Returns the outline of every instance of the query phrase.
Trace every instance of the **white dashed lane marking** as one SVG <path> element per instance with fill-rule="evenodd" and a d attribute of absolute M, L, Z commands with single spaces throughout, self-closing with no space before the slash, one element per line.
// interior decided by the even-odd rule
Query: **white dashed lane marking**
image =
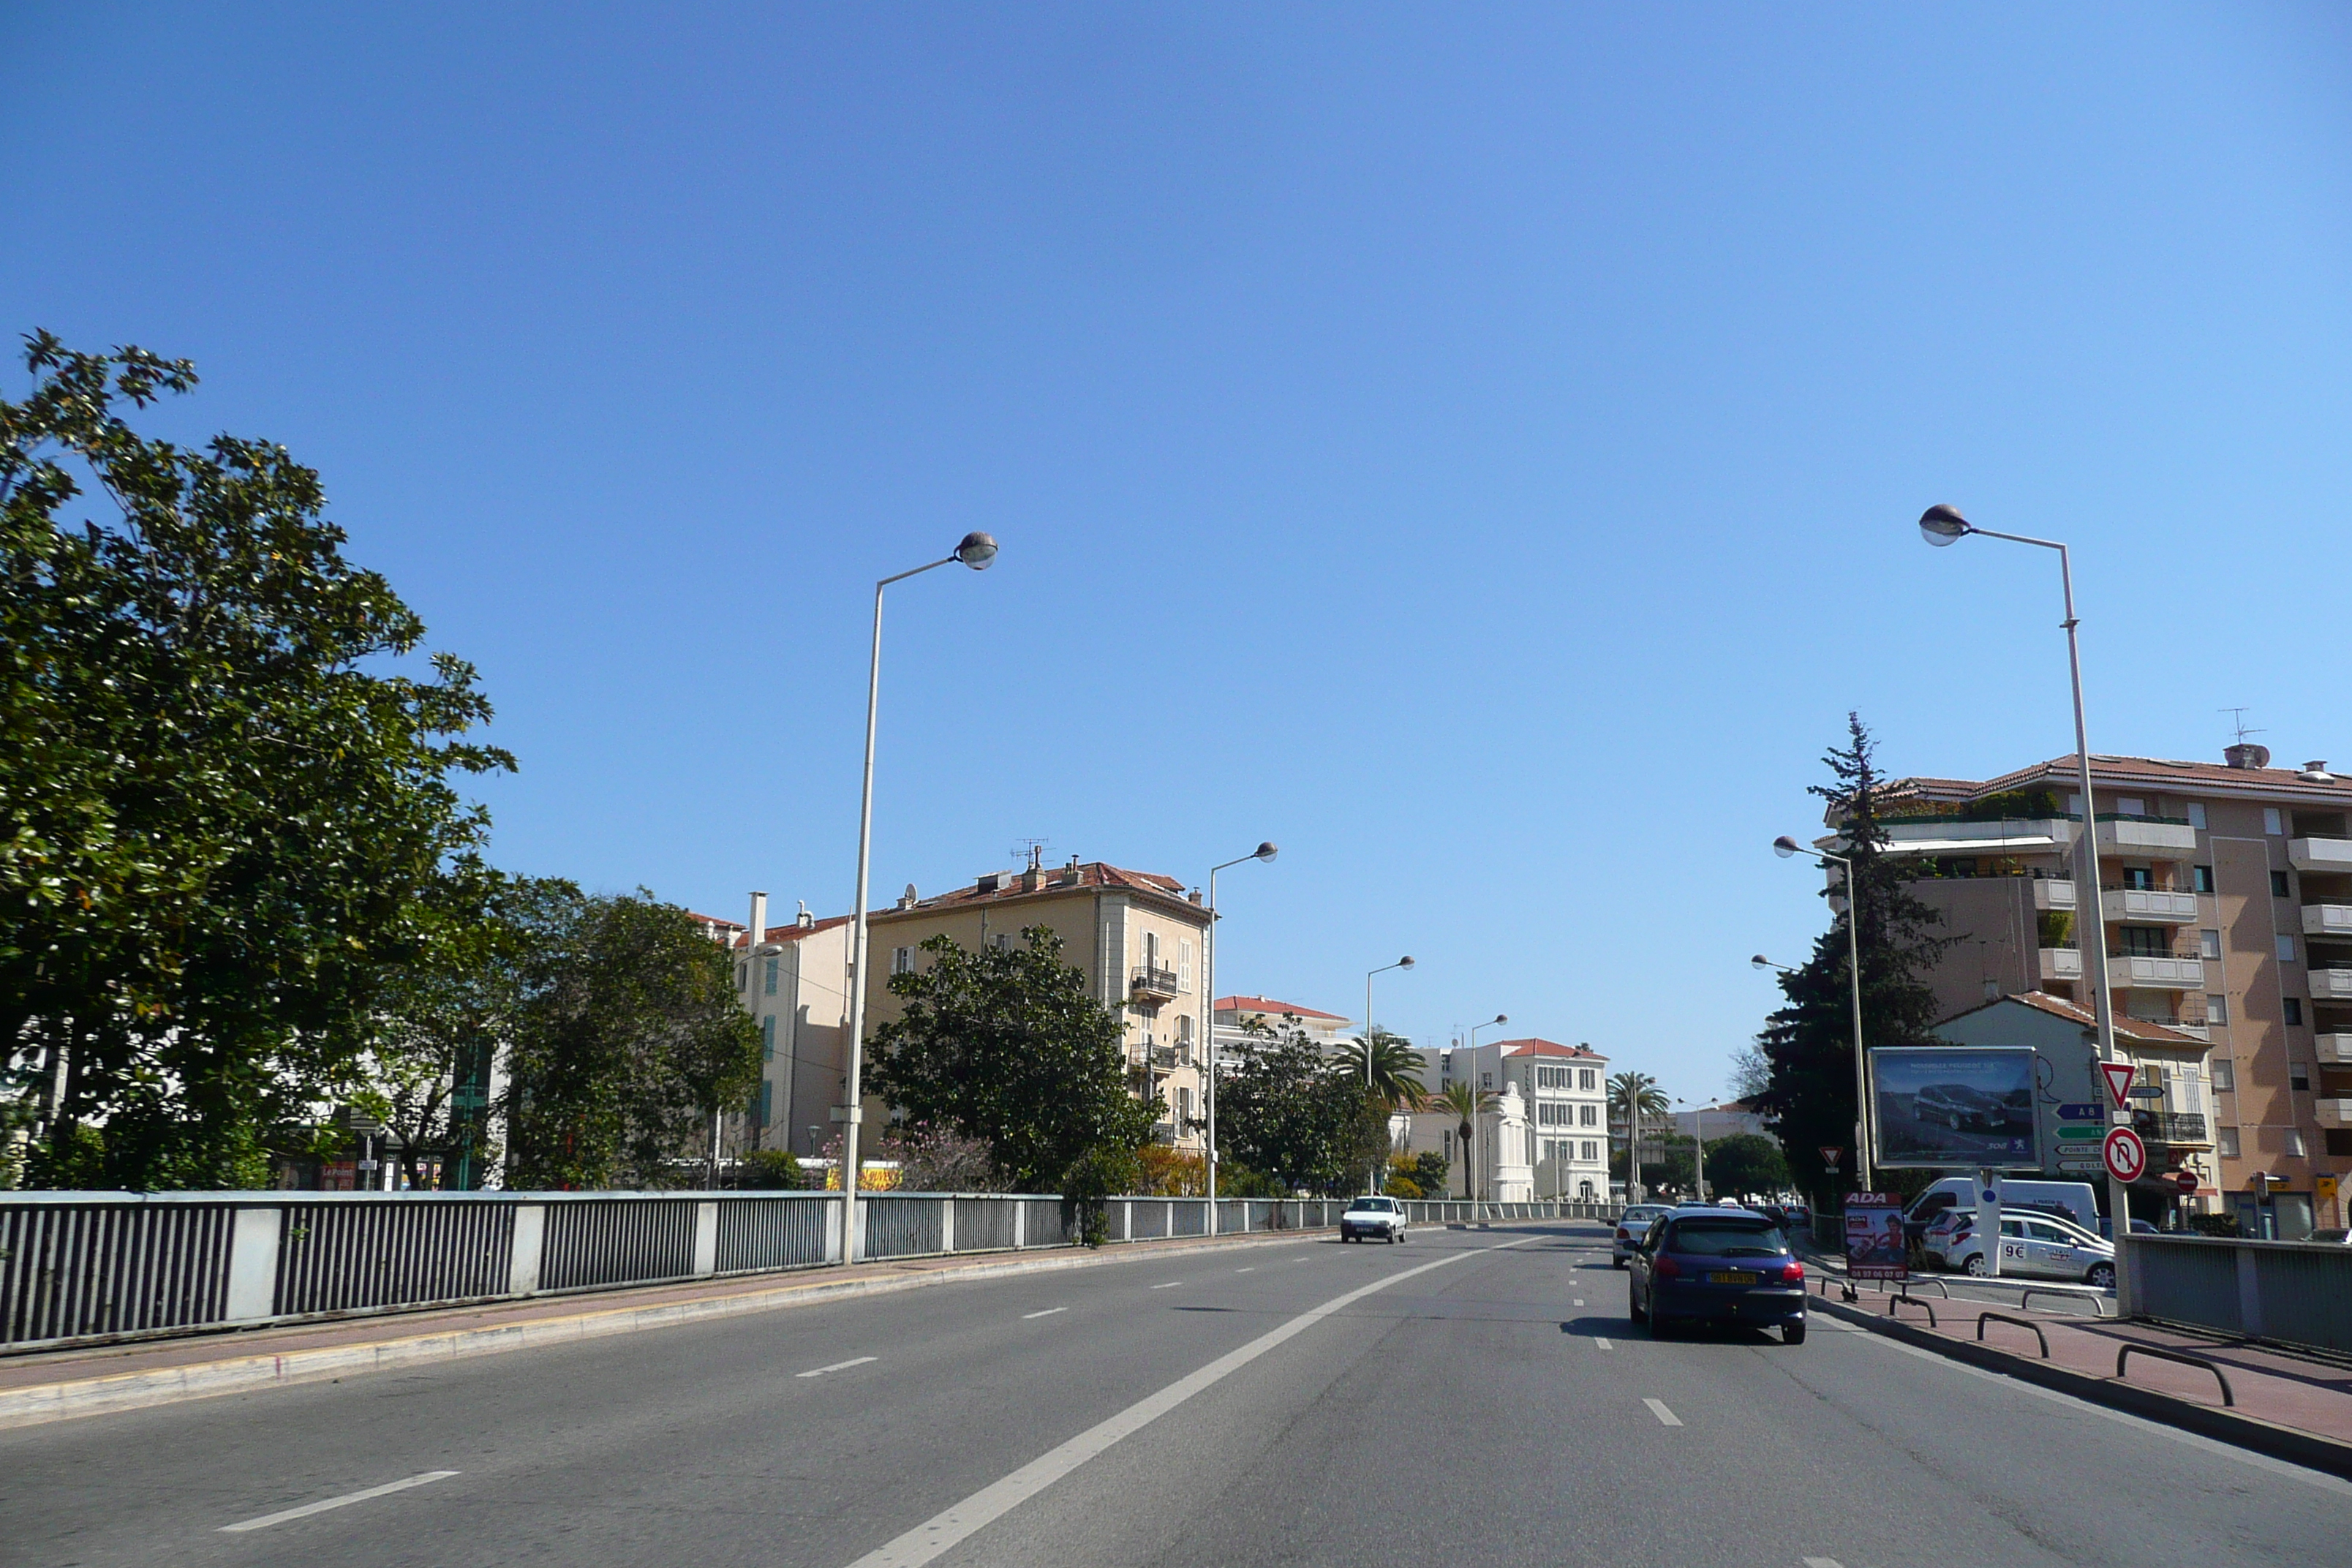
<path fill-rule="evenodd" d="M 1650 1410 L 1662 1425 L 1672 1427 L 1684 1426 L 1683 1422 L 1660 1400 L 1645 1397 L 1643 1402 Z"/>
<path fill-rule="evenodd" d="M 803 1372 L 794 1375 L 800 1378 L 812 1378 L 876 1362 L 877 1358 L 870 1355 L 853 1359 Z"/>
<path fill-rule="evenodd" d="M 451 1470 L 435 1470 L 422 1473 L 374 1487 L 220 1527 L 220 1532 L 244 1532 L 255 1531 L 424 1485 L 459 1474 Z"/>
<path fill-rule="evenodd" d="M 1611 1340 L 1605 1337 L 1596 1337 L 1594 1342 L 1597 1348 L 1601 1350 L 1609 1350 L 1613 1348 Z"/>
<path fill-rule="evenodd" d="M 1237 1273 L 1254 1271 L 1255 1266 L 1239 1268 L 1234 1270 Z"/>
<path fill-rule="evenodd" d="M 1183 1281 L 1172 1281 L 1150 1286 L 1150 1289 L 1157 1289 L 1176 1288 L 1183 1284 Z"/>
<path fill-rule="evenodd" d="M 1069 1309 L 1066 1307 L 1056 1307 L 1022 1315 L 1024 1321 L 1036 1319 L 1066 1311 Z"/>

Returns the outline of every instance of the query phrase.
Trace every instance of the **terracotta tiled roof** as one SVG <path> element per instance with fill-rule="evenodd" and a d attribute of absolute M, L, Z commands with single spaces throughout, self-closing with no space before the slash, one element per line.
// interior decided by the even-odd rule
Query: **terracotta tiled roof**
<path fill-rule="evenodd" d="M 874 911 L 873 919 L 921 911 L 929 911 L 1084 889 L 1132 890 L 1187 903 L 1184 885 L 1172 877 L 1126 869 L 1098 862 L 1077 865 L 1076 882 L 1068 880 L 1072 867 L 1044 867 L 1041 885 L 1033 890 L 1024 888 L 1021 869 L 995 873 L 996 887 L 982 889 L 975 881 L 949 892 L 919 900 L 906 911 L 893 907 Z"/>
<path fill-rule="evenodd" d="M 2201 1051 L 2208 1048 L 2208 1042 L 2154 1023 L 2116 1016 L 2114 1019 L 2114 1031 L 2117 1038 L 2172 1048 Z M 2075 1023 L 2086 1029 L 2095 1028 L 2095 1018 L 2091 1011 L 2069 1000 L 2037 991 L 2013 994 L 2000 1000 L 2017 1002 Z"/>
<path fill-rule="evenodd" d="M 785 944 L 794 942 L 823 931 L 845 926 L 850 922 L 850 917 L 846 915 L 818 920 L 808 925 L 794 923 L 767 928 L 763 940 L 765 943 Z M 738 936 L 733 943 L 739 950 L 748 945 L 748 937 Z"/>
<path fill-rule="evenodd" d="M 2154 793 L 2242 792 L 2305 799 L 2339 805 L 2352 803 L 2352 776 L 2337 774 L 2328 783 L 2305 781 L 2296 768 L 2240 769 L 2219 763 L 2093 753 L 2091 759 L 2095 791 L 2134 789 Z M 2065 794 L 2079 789 L 2077 760 L 2069 753 L 1981 782 L 1919 776 L 1895 780 L 1886 787 L 1890 795 L 1943 795 L 1965 800 L 2040 785 Z"/>
<path fill-rule="evenodd" d="M 1258 1013 L 1275 1016 L 1292 1016 L 1303 1018 L 1326 1019 L 1340 1023 L 1349 1022 L 1344 1016 L 1295 1004 L 1257 996 L 1226 996 L 1214 1002 L 1213 1011 L 1220 1013 L 1228 1012 Z"/>
<path fill-rule="evenodd" d="M 709 927 L 727 931 L 740 932 L 746 929 L 744 923 L 688 910 L 689 918 Z"/>
<path fill-rule="evenodd" d="M 1495 1042 L 1505 1057 L 1540 1056 L 1601 1060 L 1607 1058 L 1583 1046 L 1572 1047 L 1539 1038 L 1530 1038 Z"/>

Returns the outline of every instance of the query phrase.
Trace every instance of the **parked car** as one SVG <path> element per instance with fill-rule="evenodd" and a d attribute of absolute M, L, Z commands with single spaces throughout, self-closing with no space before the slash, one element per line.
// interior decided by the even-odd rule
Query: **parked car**
<path fill-rule="evenodd" d="M 1997 1184 L 2003 1209 L 2033 1209 L 2049 1212 L 2096 1235 L 2104 1232 L 2094 1187 L 2084 1182 L 2052 1182 L 2000 1177 Z M 1972 1177 L 1945 1177 L 1934 1182 L 1907 1209 L 1905 1220 L 1906 1237 L 1914 1242 L 1923 1241 L 1929 1226 L 1941 1215 L 1956 1209 L 1973 1215 L 1977 1202 L 1977 1184 Z"/>
<path fill-rule="evenodd" d="M 1403 1205 L 1394 1197 L 1367 1194 L 1355 1198 L 1342 1214 L 1339 1224 L 1340 1239 L 1344 1242 L 1378 1239 L 1392 1244 L 1404 1241 L 1409 1225 Z"/>
<path fill-rule="evenodd" d="M 1801 1344 L 1806 1328 L 1804 1270 L 1781 1230 L 1762 1216 L 1744 1211 L 1678 1211 L 1654 1224 L 1631 1259 L 1629 1268 L 1629 1314 L 1637 1321 L 1649 1321 L 1654 1336 L 1664 1337 L 1680 1323 L 1707 1321 L 1780 1328 L 1785 1343 Z"/>
<path fill-rule="evenodd" d="M 1642 1204 L 1629 1205 L 1622 1213 L 1615 1230 L 1612 1247 L 1612 1267 L 1623 1268 L 1653 1222 L 1671 1212 L 1667 1205 Z"/>
<path fill-rule="evenodd" d="M 2116 1279 L 2114 1245 L 2074 1225 L 2040 1211 L 2010 1208 L 2002 1210 L 2000 1262 L 2001 1274 L 2075 1281 L 2105 1289 L 2113 1288 Z M 1948 1268 L 1977 1277 L 1989 1272 L 1973 1211 L 1960 1211 L 1930 1227 L 1925 1244 L 1930 1256 Z"/>
<path fill-rule="evenodd" d="M 1954 1131 L 2000 1131 L 2006 1128 L 2009 1117 L 1999 1097 L 1963 1084 L 1939 1084 L 1924 1087 L 1913 1096 L 1913 1117 L 1920 1122 L 1940 1122 Z"/>

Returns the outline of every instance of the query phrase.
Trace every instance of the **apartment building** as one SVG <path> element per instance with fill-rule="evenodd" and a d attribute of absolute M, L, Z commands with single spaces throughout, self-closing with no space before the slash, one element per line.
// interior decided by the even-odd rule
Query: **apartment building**
<path fill-rule="evenodd" d="M 910 886 L 893 908 L 869 912 L 870 970 L 866 995 L 867 1033 L 903 1011 L 888 989 L 889 976 L 922 965 L 921 943 L 942 934 L 971 952 L 991 944 L 1011 948 L 1027 927 L 1045 926 L 1062 937 L 1062 960 L 1082 970 L 1093 999 L 1119 1010 L 1131 1084 L 1139 1095 L 1158 1104 L 1160 1140 L 1196 1152 L 1205 1142 L 1192 1123 L 1202 1113 L 1202 1072 L 1209 1020 L 1197 976 L 1209 916 L 1198 892 L 1168 877 L 1073 858 L 1063 868 L 1045 868 L 1034 858 L 1026 868 L 982 874 L 970 885 L 925 900 Z M 869 1125 L 882 1114 L 877 1104 L 869 1110 Z"/>
<path fill-rule="evenodd" d="M 845 1091 L 849 917 L 817 919 L 803 905 L 793 924 L 765 928 L 756 947 L 740 935 L 734 939 L 737 991 L 760 1026 L 762 1061 L 761 1084 L 734 1141 L 741 1150 L 786 1149 L 803 1159 L 818 1154 L 835 1133 L 830 1113 Z M 764 897 L 755 900 L 755 920 L 764 925 Z"/>
<path fill-rule="evenodd" d="M 2240 743 L 2219 764 L 2122 756 L 2094 756 L 2092 830 L 2101 857 L 2103 931 L 2083 931 L 2080 868 L 2085 832 L 2074 758 L 2056 758 L 1985 782 L 1910 777 L 1889 786 L 1882 812 L 1894 853 L 1916 867 L 1911 890 L 1944 913 L 1954 942 L 1929 980 L 1948 1017 L 2004 996 L 2032 992 L 2090 1006 L 2083 942 L 2103 944 L 2116 1015 L 2204 1043 L 2204 1062 L 2166 1067 L 2184 1093 L 2154 1108 L 2185 1119 L 2210 1103 L 2216 1205 L 2238 1213 L 2249 1232 L 2290 1237 L 2345 1219 L 2321 1181 L 2352 1165 L 2352 782 L 2331 775 L 2323 763 L 2273 769 L 2265 748 Z M 2151 1145 L 2151 1180 L 2198 1164 L 2192 1121 Z"/>
<path fill-rule="evenodd" d="M 1423 1084 L 1433 1096 L 1463 1082 L 1497 1097 L 1478 1125 L 1479 1195 L 1497 1202 L 1606 1195 L 1608 1148 L 1604 1113 L 1607 1058 L 1590 1049 L 1537 1038 L 1525 1038 L 1468 1047 L 1421 1048 Z M 1411 1114 L 1396 1142 L 1398 1153 L 1437 1152 L 1449 1162 L 1458 1196 L 1462 1156 L 1456 1118 L 1449 1111 L 1426 1110 Z"/>

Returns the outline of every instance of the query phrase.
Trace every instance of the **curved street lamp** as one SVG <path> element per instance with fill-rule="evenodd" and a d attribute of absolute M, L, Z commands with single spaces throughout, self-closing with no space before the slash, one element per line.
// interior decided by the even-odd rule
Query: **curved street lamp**
<path fill-rule="evenodd" d="M 1468 1034 L 1473 1080 L 1471 1086 L 1474 1112 L 1471 1123 L 1471 1162 L 1473 1175 L 1473 1223 L 1482 1223 L 1483 1202 L 1475 1178 L 1478 1173 L 1478 1162 L 1476 1156 L 1483 1086 L 1476 1079 L 1476 1035 L 1481 1030 L 1508 1023 L 1507 1015 L 1499 1013 L 1492 1019 L 1472 1026 Z M 1491 1171 L 1486 1176 L 1491 1185 Z"/>
<path fill-rule="evenodd" d="M 845 1102 L 832 1113 L 842 1127 L 841 1171 L 844 1193 L 841 1258 L 845 1266 L 857 1261 L 858 1229 L 856 1221 L 860 1169 L 859 1132 L 862 1117 L 862 1036 L 865 1018 L 871 829 L 884 590 L 892 584 L 953 563 L 985 571 L 1000 552 L 993 536 L 977 531 L 967 533 L 949 556 L 878 581 L 876 584 L 856 889 L 850 948 L 849 1020 Z"/>
<path fill-rule="evenodd" d="M 1415 959 L 1406 954 L 1394 963 L 1368 972 L 1366 979 L 1366 1003 L 1363 1037 L 1365 1058 L 1365 1084 L 1369 1092 L 1373 1083 L 1372 978 L 1379 973 L 1397 970 L 1411 971 L 1415 965 Z M 1376 1163 L 1370 1172 L 1367 1191 L 1376 1193 L 1381 1191 L 1381 1170 Z"/>
<path fill-rule="evenodd" d="M 1251 861 L 1272 863 L 1280 852 L 1273 841 L 1264 841 L 1247 855 L 1211 867 L 1208 879 L 1208 921 L 1203 931 L 1203 991 L 1202 1000 L 1207 1073 L 1204 1087 L 1206 1137 L 1207 1194 L 1210 1199 L 1207 1235 L 1217 1236 L 1217 1163 L 1215 1113 L 1217 1054 L 1214 1035 L 1214 944 L 1217 916 L 1216 879 L 1219 871 Z"/>
<path fill-rule="evenodd" d="M 2056 551 L 2060 563 L 2072 692 L 2084 829 L 2080 839 L 2090 919 L 2090 939 L 2084 948 L 2094 1011 L 2097 1055 L 2103 1064 L 2116 1061 L 2094 795 L 2081 680 L 2077 618 L 2072 592 L 2070 551 L 2063 542 L 1983 529 L 1970 523 L 1953 507 L 1938 503 L 1926 510 L 1917 523 L 1925 542 L 1943 548 L 1971 533 Z M 2126 1185 L 2109 1173 L 2109 1193 L 2116 1268 L 2118 1313 L 2128 1316 L 2133 1310 L 2130 1270 L 2123 1256 L 2130 1230 Z M 2128 1112 L 2110 1112 L 2119 1125 L 2128 1125 Z"/>

